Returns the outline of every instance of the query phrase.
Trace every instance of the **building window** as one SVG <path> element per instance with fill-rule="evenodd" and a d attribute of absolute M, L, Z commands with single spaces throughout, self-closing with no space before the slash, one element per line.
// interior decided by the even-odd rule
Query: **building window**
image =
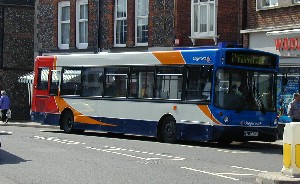
<path fill-rule="evenodd" d="M 203 38 L 207 39 L 208 38 L 214 38 L 216 35 L 216 10 L 215 1 L 213 0 L 192 0 L 191 7 L 192 12 L 191 17 L 191 35 L 192 39 L 195 38 L 199 38 L 197 39 Z"/>
<path fill-rule="evenodd" d="M 300 0 L 294 0 L 294 3 L 300 3 Z"/>
<path fill-rule="evenodd" d="M 136 46 L 147 46 L 148 44 L 148 22 L 149 4 L 149 0 L 136 0 L 136 14 L 135 12 L 136 18 L 136 23 L 135 34 Z"/>
<path fill-rule="evenodd" d="M 277 6 L 278 4 L 278 0 L 263 0 L 261 1 L 262 3 L 262 7 L 267 6 Z"/>
<path fill-rule="evenodd" d="M 58 47 L 61 49 L 69 49 L 70 35 L 70 2 L 66 1 L 63 1 L 58 3 Z"/>
<path fill-rule="evenodd" d="M 257 10 L 264 9 L 268 9 L 266 8 L 278 6 L 278 0 L 257 0 L 256 2 L 257 6 Z"/>
<path fill-rule="evenodd" d="M 78 49 L 86 49 L 88 46 L 88 0 L 77 0 L 76 7 L 76 45 Z"/>
<path fill-rule="evenodd" d="M 115 33 L 114 42 L 115 46 L 119 46 L 124 47 L 126 46 L 127 36 L 127 0 L 115 0 Z"/>

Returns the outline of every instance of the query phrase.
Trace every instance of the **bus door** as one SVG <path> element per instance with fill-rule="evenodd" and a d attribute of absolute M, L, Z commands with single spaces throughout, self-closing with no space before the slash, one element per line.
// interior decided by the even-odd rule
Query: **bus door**
<path fill-rule="evenodd" d="M 33 100 L 35 100 L 33 110 L 35 112 L 39 112 L 43 114 L 46 114 L 53 113 L 57 112 L 57 107 L 55 103 L 55 99 L 54 96 L 57 95 L 58 91 L 58 81 L 59 77 L 58 76 L 57 71 L 51 70 L 51 68 L 47 67 L 40 67 L 42 68 L 38 68 L 37 76 L 37 80 L 34 87 Z"/>

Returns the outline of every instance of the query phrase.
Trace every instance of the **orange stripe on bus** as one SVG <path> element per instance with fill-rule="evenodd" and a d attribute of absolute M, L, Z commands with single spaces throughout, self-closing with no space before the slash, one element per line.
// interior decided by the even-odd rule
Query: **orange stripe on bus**
<path fill-rule="evenodd" d="M 60 114 L 64 109 L 69 108 L 72 110 L 74 117 L 74 121 L 76 122 L 80 122 L 90 124 L 97 124 L 107 126 L 117 126 L 117 125 L 105 123 L 105 122 L 98 121 L 89 117 L 84 115 L 75 109 L 70 106 L 64 99 L 57 97 L 55 97 L 55 100 L 58 107 Z"/>
<path fill-rule="evenodd" d="M 155 51 L 157 52 L 152 52 L 155 57 L 163 64 L 185 64 L 185 62 L 182 56 L 180 51 L 162 52 L 164 51 Z"/>
<path fill-rule="evenodd" d="M 207 105 L 198 105 L 198 108 L 209 118 L 214 122 L 217 124 L 222 124 L 216 119 L 215 119 L 208 107 Z"/>
<path fill-rule="evenodd" d="M 56 70 L 57 62 L 57 58 L 58 57 L 54 56 L 54 61 L 53 66 L 54 70 Z"/>
<path fill-rule="evenodd" d="M 89 117 L 88 117 L 84 115 L 76 115 L 78 116 L 74 117 L 74 121 L 77 122 L 83 122 L 89 124 L 96 124 L 108 126 L 116 126 L 116 125 L 104 123 L 105 122 L 98 121 Z"/>

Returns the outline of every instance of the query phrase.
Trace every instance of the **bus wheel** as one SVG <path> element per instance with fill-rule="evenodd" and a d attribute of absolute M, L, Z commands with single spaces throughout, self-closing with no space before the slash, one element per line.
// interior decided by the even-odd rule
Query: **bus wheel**
<path fill-rule="evenodd" d="M 161 128 L 161 135 L 160 139 L 162 142 L 169 143 L 175 143 L 177 139 L 176 132 L 176 123 L 175 119 L 171 116 L 167 116 L 163 121 Z"/>
<path fill-rule="evenodd" d="M 65 133 L 73 133 L 73 126 L 74 120 L 73 113 L 70 111 L 68 111 L 64 113 L 62 120 L 62 126 Z"/>

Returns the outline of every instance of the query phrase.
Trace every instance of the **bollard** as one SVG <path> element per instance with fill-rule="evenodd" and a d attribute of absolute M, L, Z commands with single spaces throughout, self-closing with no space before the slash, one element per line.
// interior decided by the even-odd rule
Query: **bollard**
<path fill-rule="evenodd" d="M 283 140 L 283 167 L 281 171 L 282 174 L 288 176 L 297 178 L 300 177 L 300 122 L 293 122 L 286 124 L 286 125 L 284 129 Z"/>

